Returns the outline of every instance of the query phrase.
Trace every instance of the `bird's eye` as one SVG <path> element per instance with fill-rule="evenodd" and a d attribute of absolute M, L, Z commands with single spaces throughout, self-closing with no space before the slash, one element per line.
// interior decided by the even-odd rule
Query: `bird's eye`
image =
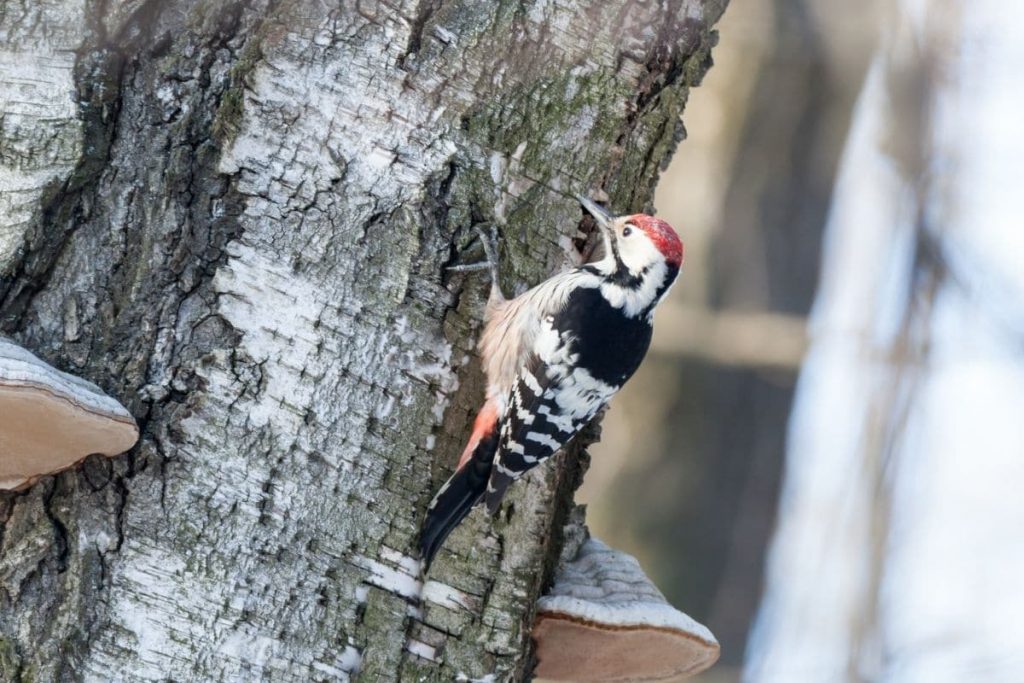
<path fill-rule="evenodd" d="M 628 237 L 632 232 L 632 227 L 628 225 L 623 228 L 623 229 L 622 233 L 623 237 Z"/>

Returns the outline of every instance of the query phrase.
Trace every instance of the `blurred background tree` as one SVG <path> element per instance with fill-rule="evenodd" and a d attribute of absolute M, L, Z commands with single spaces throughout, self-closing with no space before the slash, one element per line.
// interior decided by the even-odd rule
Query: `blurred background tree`
<path fill-rule="evenodd" d="M 687 123 L 690 134 L 658 188 L 657 208 L 680 227 L 688 246 L 688 264 L 657 332 L 656 351 L 611 412 L 585 488 L 592 525 L 603 538 L 636 554 L 673 600 L 710 625 L 722 642 L 722 663 L 701 680 L 740 680 L 760 681 L 1024 681 L 1024 642 L 1012 616 L 1020 612 L 1024 545 L 1014 539 L 1024 515 L 1016 490 L 1024 474 L 1024 383 L 1019 362 L 1024 331 L 1024 251 L 1012 176 L 1024 146 L 1020 113 L 1024 51 L 1022 11 L 999 3 L 879 2 L 864 4 L 778 0 L 737 3 L 722 24 L 715 68 L 689 105 Z"/>
<path fill-rule="evenodd" d="M 658 316 L 653 352 L 609 412 L 580 498 L 589 504 L 588 517 L 597 534 L 637 556 L 670 599 L 710 625 L 722 644 L 722 659 L 706 680 L 735 680 L 761 589 L 764 554 L 774 520 L 788 419 L 796 375 L 805 346 L 804 322 L 817 282 L 821 241 L 834 176 L 854 100 L 876 39 L 875 2 L 855 8 L 841 1 L 753 0 L 734 4 L 720 24 L 722 38 L 714 53 L 715 66 L 689 100 L 687 136 L 659 184 L 655 202 L 658 212 L 679 227 L 688 250 L 683 275 Z"/>

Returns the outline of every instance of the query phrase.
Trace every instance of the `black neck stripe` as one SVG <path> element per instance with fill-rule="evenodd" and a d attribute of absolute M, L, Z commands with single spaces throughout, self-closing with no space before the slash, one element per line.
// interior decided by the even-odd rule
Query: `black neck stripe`
<path fill-rule="evenodd" d="M 651 302 L 640 314 L 646 316 L 650 314 L 663 297 L 678 275 L 679 267 L 671 263 L 666 263 L 667 267 L 663 281 L 656 292 L 654 297 Z"/>

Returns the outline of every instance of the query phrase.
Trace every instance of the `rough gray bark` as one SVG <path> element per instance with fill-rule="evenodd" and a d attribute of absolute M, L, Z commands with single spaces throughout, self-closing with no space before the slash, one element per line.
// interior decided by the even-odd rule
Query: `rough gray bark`
<path fill-rule="evenodd" d="M 476 512 L 450 540 L 425 587 L 415 584 L 410 556 L 424 505 L 454 463 L 482 390 L 473 350 L 484 286 L 443 272 L 470 242 L 475 224 L 497 222 L 504 237 L 506 290 L 531 285 L 570 258 L 580 212 L 567 194 L 605 190 L 617 208 L 640 209 L 649 198 L 659 168 L 682 135 L 679 119 L 688 89 L 704 72 L 721 4 L 707 0 L 544 2 L 207 2 L 3 0 L 0 20 L 0 330 L 55 365 L 96 382 L 127 405 L 140 422 L 142 440 L 130 454 L 110 460 L 97 458 L 19 494 L 0 494 L 0 680 L 453 680 L 459 677 L 509 680 L 527 675 L 533 606 L 557 555 L 558 534 L 579 470 L 562 463 L 529 477 L 494 521 Z"/>

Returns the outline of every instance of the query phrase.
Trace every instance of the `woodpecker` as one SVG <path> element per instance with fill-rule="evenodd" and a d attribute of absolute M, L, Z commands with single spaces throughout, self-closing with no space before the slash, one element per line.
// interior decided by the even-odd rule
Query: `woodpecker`
<path fill-rule="evenodd" d="M 594 218 L 602 235 L 603 255 L 597 260 L 554 276 L 512 300 L 505 299 L 499 287 L 496 247 L 481 232 L 487 263 L 453 268 L 460 271 L 485 267 L 490 270 L 491 290 L 484 316 L 484 329 L 478 344 L 487 381 L 486 396 L 456 470 L 436 494 L 428 508 L 418 544 L 427 570 L 443 541 L 479 501 L 484 502 L 491 513 L 495 513 L 510 484 L 563 447 L 585 426 L 636 371 L 650 344 L 654 309 L 674 283 L 684 258 L 684 247 L 674 229 L 662 220 L 643 214 L 615 217 L 587 198 L 577 197 L 583 206 Z"/>

